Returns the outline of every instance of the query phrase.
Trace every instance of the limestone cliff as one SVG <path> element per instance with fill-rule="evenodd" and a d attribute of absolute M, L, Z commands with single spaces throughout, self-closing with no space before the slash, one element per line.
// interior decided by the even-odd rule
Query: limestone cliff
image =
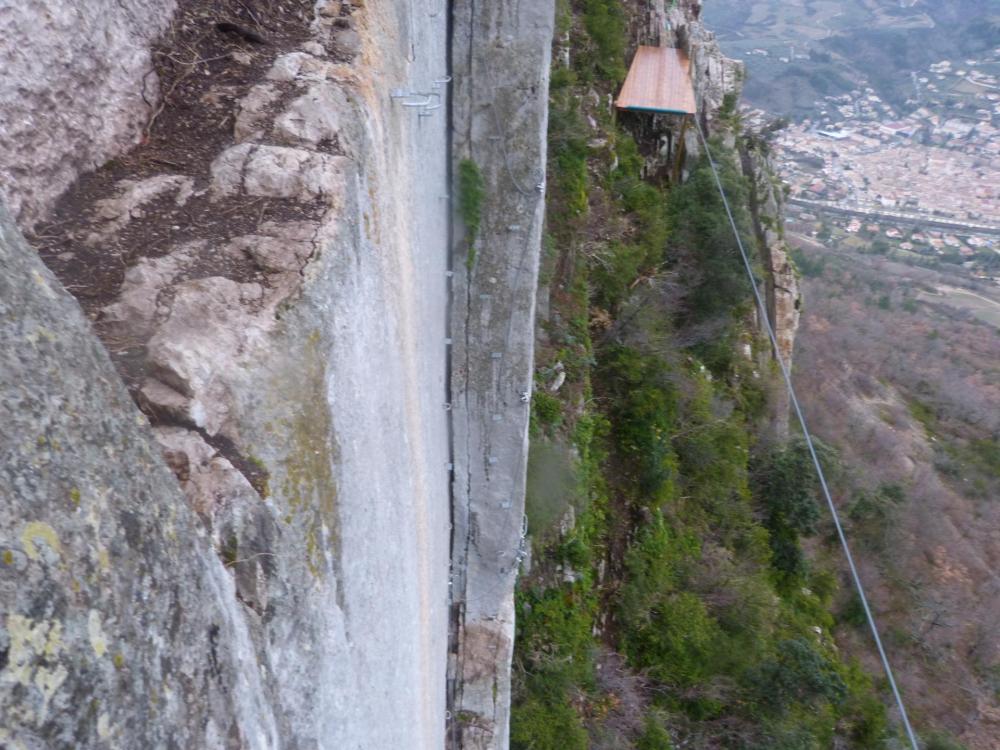
<path fill-rule="evenodd" d="M 791 371 L 795 337 L 799 326 L 802 298 L 798 275 L 790 259 L 790 252 L 784 237 L 784 197 L 782 184 L 767 155 L 765 143 L 758 137 L 743 138 L 740 144 L 742 170 L 749 183 L 749 205 L 758 255 L 764 270 L 763 287 L 768 314 L 778 342 L 778 355 Z M 775 439 L 785 439 L 788 434 L 790 402 L 787 391 L 775 377 L 775 386 L 771 391 L 769 400 L 770 432 Z"/>
<path fill-rule="evenodd" d="M 1 217 L 0 379 L 3 401 L 0 548 L 0 705 L 5 717 L 0 742 L 14 747 L 397 748 L 507 748 L 514 584 L 525 549 L 524 492 L 533 373 L 535 300 L 544 212 L 547 112 L 554 1 L 394 0 L 218 0 L 72 2 L 27 2 L 0 8 L 14 32 L 0 39 L 0 193 L 15 217 Z M 647 40 L 687 49 L 703 126 L 715 131 L 716 115 L 743 75 L 700 23 L 698 3 L 656 1 L 647 15 Z M 796 293 L 776 229 L 780 198 L 752 154 L 758 238 L 773 276 L 768 295 L 790 356 Z M 465 199 L 448 176 L 470 166 L 480 178 L 474 226 L 450 212 Z M 683 167 L 701 151 L 691 128 L 674 133 L 672 159 Z"/>
<path fill-rule="evenodd" d="M 6 211 L 0 206 L 0 417 L 4 426 L 0 449 L 0 594 L 4 618 L 0 632 L 0 744 L 9 748 L 158 747 L 275 747 L 288 723 L 277 715 L 255 659 L 247 620 L 237 599 L 233 578 L 165 465 L 146 419 L 137 411 L 79 307 L 26 244 Z"/>
<path fill-rule="evenodd" d="M 481 217 L 478 234 L 465 225 L 454 242 L 455 295 L 452 314 L 451 407 L 454 443 L 452 570 L 452 651 L 449 662 L 450 747 L 499 750 L 508 746 L 510 664 L 514 634 L 513 587 L 524 550 L 524 497 L 533 360 L 535 301 L 544 211 L 548 76 L 554 13 L 554 1 L 523 3 L 510 0 L 486 4 L 463 0 L 454 3 L 453 70 L 454 74 L 453 145 L 455 160 L 475 164 L 482 175 Z"/>
<path fill-rule="evenodd" d="M 120 116 L 113 86 L 77 92 L 74 79 L 25 70 L 41 100 L 62 100 L 68 120 L 94 132 L 93 149 L 75 148 L 59 117 L 49 121 L 33 99 L 19 104 L 36 112 L 36 129 L 29 134 L 4 125 L 0 161 L 15 177 L 3 187 L 48 265 L 78 298 L 119 372 L 116 376 L 57 283 L 17 244 L 21 275 L 6 278 L 3 363 L 5 405 L 3 500 L 4 607 L 0 696 L 11 746 L 88 747 L 107 741 L 122 747 L 440 747 L 444 741 L 448 543 L 445 322 L 447 244 L 445 3 L 441 0 L 310 3 L 181 2 L 172 18 L 159 4 L 156 24 L 143 21 L 144 2 L 107 3 L 150 32 L 130 37 L 143 54 L 122 55 L 112 32 L 104 49 L 81 44 L 78 28 L 48 24 L 49 11 L 33 2 L 16 11 L 24 28 L 45 32 L 0 40 L 6 58 L 39 61 L 58 48 L 67 68 L 85 70 L 92 55 L 123 68 L 129 96 L 151 104 L 100 143 L 91 121 Z M 73 151 L 61 178 L 12 166 L 47 152 L 55 163 Z M 34 222 L 76 172 L 114 154 L 119 158 L 77 181 L 42 222 Z M 153 448 L 117 377 L 150 419 L 163 457 Z M 149 42 L 170 21 L 153 51 L 163 97 L 153 95 Z M 129 152 L 138 120 L 149 128 L 143 144 Z"/>

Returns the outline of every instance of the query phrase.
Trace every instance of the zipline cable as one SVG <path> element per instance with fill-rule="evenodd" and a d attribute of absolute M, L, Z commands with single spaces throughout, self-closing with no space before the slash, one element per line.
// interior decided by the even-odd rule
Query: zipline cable
<path fill-rule="evenodd" d="M 856 588 L 907 735 L 913 750 L 921 750 L 913 730 L 885 650 L 837 511 L 803 414 L 794 389 L 788 367 L 782 358 L 776 335 L 765 304 L 757 285 L 749 258 L 744 246 L 720 178 L 719 173 L 700 122 L 695 116 L 697 129 L 738 246 L 746 270 L 749 278 L 760 314 L 777 359 L 795 412 L 812 460 Z"/>

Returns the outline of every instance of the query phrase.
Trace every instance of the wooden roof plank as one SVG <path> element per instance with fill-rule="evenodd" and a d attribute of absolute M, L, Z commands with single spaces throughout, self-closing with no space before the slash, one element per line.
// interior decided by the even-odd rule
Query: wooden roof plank
<path fill-rule="evenodd" d="M 696 114 L 696 105 L 690 74 L 690 62 L 685 52 L 681 49 L 646 46 L 639 46 L 616 103 L 617 108 L 622 109 L 677 114 Z"/>

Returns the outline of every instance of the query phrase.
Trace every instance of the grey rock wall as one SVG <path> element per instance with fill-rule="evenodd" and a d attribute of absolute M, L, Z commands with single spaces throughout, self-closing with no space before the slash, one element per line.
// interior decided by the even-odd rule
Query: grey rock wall
<path fill-rule="evenodd" d="M 768 313 L 778 344 L 777 354 L 791 371 L 795 340 L 800 322 L 802 297 L 798 275 L 790 259 L 790 252 L 784 238 L 784 209 L 782 184 L 768 157 L 757 144 L 751 149 L 749 143 L 743 143 L 741 153 L 742 170 L 750 186 L 750 212 L 759 256 L 766 272 L 763 285 Z M 790 400 L 784 382 L 775 382 L 769 395 L 770 425 L 770 437 L 779 440 L 788 439 Z M 768 353 L 774 354 L 769 346 Z"/>
<path fill-rule="evenodd" d="M 159 36 L 167 26 L 176 4 L 173 0 L 0 0 L 0 27 L 4 36 L 0 46 L 0 179 L 0 195 L 22 227 L 32 227 L 79 174 L 93 169 L 137 142 L 158 94 L 156 75 L 151 74 L 150 42 Z"/>
<path fill-rule="evenodd" d="M 523 526 L 528 423 L 532 380 L 535 300 L 544 204 L 548 85 L 555 5 L 551 0 L 528 3 L 504 0 L 488 3 L 460 0 L 454 3 L 453 69 L 454 73 L 453 143 L 455 159 L 472 159 L 481 169 L 485 184 L 480 232 L 474 238 L 460 231 L 452 250 L 455 276 L 452 322 L 452 417 L 454 445 L 452 568 L 453 635 L 449 667 L 451 723 L 448 736 L 449 748 L 502 749 L 508 747 L 511 659 L 514 635 L 513 587 L 524 550 Z"/>
<path fill-rule="evenodd" d="M 3 544 L 0 561 L 12 560 L 3 585 L 5 647 L 18 661 L 0 662 L 0 702 L 7 738 L 29 748 L 439 748 L 444 744 L 448 582 L 448 451 L 445 376 L 448 231 L 445 0 L 318 2 L 308 39 L 256 51 L 273 58 L 247 92 L 204 91 L 234 129 L 215 157 L 183 172 L 113 174 L 107 183 L 93 182 L 77 215 L 66 217 L 66 254 L 99 265 L 129 260 L 119 287 L 96 304 L 84 278 L 65 278 L 86 299 L 103 342 L 154 426 L 117 433 L 141 418 L 121 385 L 109 385 L 113 398 L 98 398 L 102 382 L 117 383 L 111 364 L 92 338 L 85 356 L 58 338 L 60 364 L 29 358 L 2 379 L 9 412 L 0 442 L 17 472 L 0 474 Z M 14 331 L 0 356 L 18 358 L 21 338 L 44 353 L 69 305 L 81 330 L 87 322 L 49 275 L 29 269 L 9 283 L 38 299 L 34 308 L 11 296 Z M 396 88 L 429 93 L 433 108 L 408 107 L 388 95 Z M 66 422 L 65 429 L 46 431 L 33 411 Z M 51 473 L 43 458 L 59 450 L 66 465 Z"/>
<path fill-rule="evenodd" d="M 134 406 L 104 350 L 75 302 L 27 245 L 4 208 L 0 207 L 0 468 L 0 716 L 0 745 L 11 748 L 143 747 L 266 748 L 279 746 L 279 727 L 260 677 L 232 580 L 164 462 L 146 420 Z"/>

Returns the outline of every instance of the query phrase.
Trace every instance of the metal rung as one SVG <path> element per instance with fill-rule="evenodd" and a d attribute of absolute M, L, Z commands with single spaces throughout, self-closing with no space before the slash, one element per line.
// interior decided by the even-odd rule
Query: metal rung
<path fill-rule="evenodd" d="M 417 101 L 405 101 L 401 102 L 402 106 L 410 108 L 424 108 L 428 107 L 431 103 L 431 99 L 428 95 L 424 99 Z"/>

